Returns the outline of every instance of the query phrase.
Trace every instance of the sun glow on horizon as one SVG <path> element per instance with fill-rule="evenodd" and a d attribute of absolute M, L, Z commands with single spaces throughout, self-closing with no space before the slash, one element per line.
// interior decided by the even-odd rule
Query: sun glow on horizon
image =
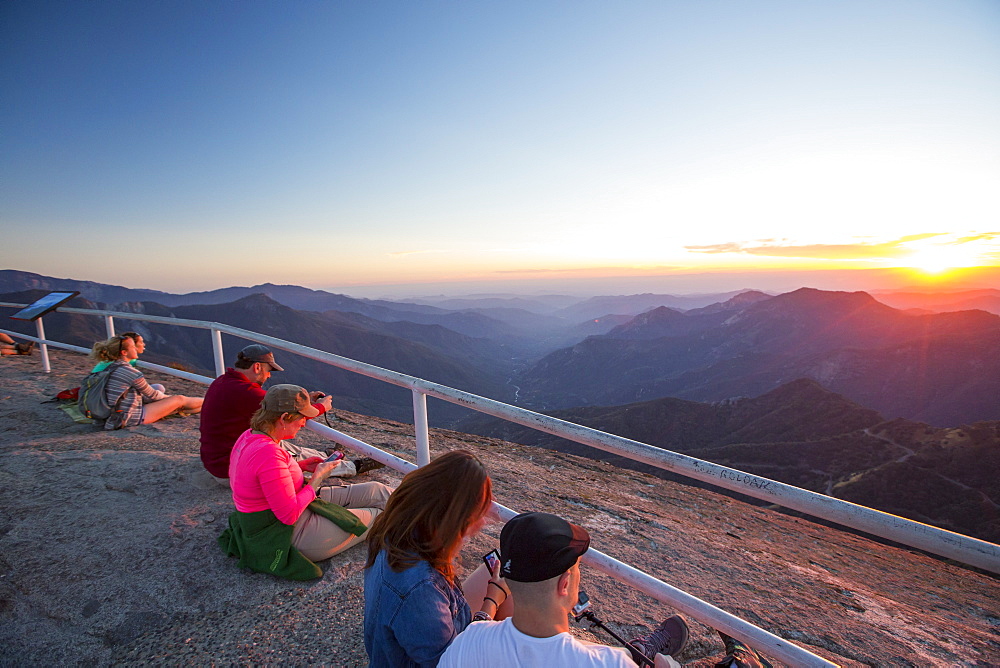
<path fill-rule="evenodd" d="M 925 274 L 933 276 L 939 276 L 951 270 L 979 266 L 990 263 L 987 260 L 988 249 L 981 243 L 983 239 L 957 240 L 942 241 L 935 239 L 926 239 L 909 244 L 912 248 L 910 253 L 900 258 L 900 265 L 921 271 Z"/>

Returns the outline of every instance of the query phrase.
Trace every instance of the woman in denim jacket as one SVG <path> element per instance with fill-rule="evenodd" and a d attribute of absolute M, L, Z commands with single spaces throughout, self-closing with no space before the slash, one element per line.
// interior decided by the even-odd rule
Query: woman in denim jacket
<path fill-rule="evenodd" d="M 504 619 L 512 608 L 506 584 L 481 566 L 460 585 L 455 563 L 464 539 L 478 532 L 485 523 L 492 504 L 491 480 L 481 462 L 469 451 L 457 450 L 442 455 L 425 466 L 406 475 L 368 531 L 369 553 L 364 577 L 365 597 L 364 637 L 371 668 L 421 666 L 436 666 L 441 655 L 456 635 L 468 626 L 473 617 L 466 595 L 475 603 L 481 603 L 475 619 Z"/>

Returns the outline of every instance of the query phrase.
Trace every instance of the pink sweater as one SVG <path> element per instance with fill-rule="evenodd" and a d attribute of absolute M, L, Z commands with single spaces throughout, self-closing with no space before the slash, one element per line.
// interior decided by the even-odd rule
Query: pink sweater
<path fill-rule="evenodd" d="M 271 509 L 279 521 L 288 525 L 294 524 L 308 504 L 316 498 L 316 494 L 308 484 L 304 484 L 303 473 L 297 462 L 268 436 L 247 430 L 237 440 L 230 455 L 229 476 L 236 510 L 243 512 L 254 512 Z"/>

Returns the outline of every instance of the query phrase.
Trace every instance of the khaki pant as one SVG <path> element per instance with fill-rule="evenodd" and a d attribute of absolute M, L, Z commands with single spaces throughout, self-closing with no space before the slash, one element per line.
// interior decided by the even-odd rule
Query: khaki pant
<path fill-rule="evenodd" d="M 313 457 L 320 457 L 324 459 L 327 457 L 326 453 L 313 449 L 300 446 L 289 441 L 283 440 L 278 445 L 287 452 L 297 461 L 301 461 Z M 328 474 L 328 478 L 348 477 L 352 477 L 356 475 L 356 469 L 353 461 L 342 459 L 337 462 L 337 466 Z"/>
<path fill-rule="evenodd" d="M 292 543 L 303 555 L 314 562 L 324 560 L 365 540 L 367 532 L 361 536 L 357 536 L 342 529 L 332 522 L 312 512 L 307 507 L 294 525 Z M 368 527 L 384 508 L 391 489 L 382 483 L 374 482 L 368 482 L 335 487 L 322 487 L 319 494 L 324 500 L 347 508 Z"/>

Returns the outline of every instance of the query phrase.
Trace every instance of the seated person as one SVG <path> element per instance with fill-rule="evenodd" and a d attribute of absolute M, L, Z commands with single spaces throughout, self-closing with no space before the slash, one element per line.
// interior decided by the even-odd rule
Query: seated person
<path fill-rule="evenodd" d="M 424 466 L 408 473 L 389 499 L 384 512 L 371 527 L 364 578 L 364 641 L 371 668 L 406 666 L 434 666 L 448 645 L 467 628 L 473 618 L 470 603 L 479 611 L 475 614 L 502 618 L 511 607 L 504 582 L 481 565 L 463 583 L 459 581 L 456 561 L 463 542 L 483 528 L 492 506 L 491 481 L 482 463 L 469 451 L 457 450 L 443 454 Z M 479 665 L 479 656 L 466 665 Z"/>
<path fill-rule="evenodd" d="M 35 342 L 21 343 L 17 343 L 6 333 L 0 332 L 0 356 L 13 355 L 30 355 L 34 347 Z"/>
<path fill-rule="evenodd" d="M 167 395 L 150 387 L 141 371 L 131 366 L 130 362 L 136 358 L 137 354 L 134 340 L 126 336 L 116 336 L 94 345 L 91 357 L 99 361 L 110 361 L 112 369 L 105 390 L 107 403 L 112 407 L 112 412 L 105 422 L 105 429 L 115 429 L 153 423 L 170 414 L 181 411 L 199 412 L 202 402 L 201 398 L 178 395 Z"/>
<path fill-rule="evenodd" d="M 135 342 L 137 357 L 129 361 L 129 364 L 134 367 L 137 367 L 138 355 L 144 354 L 145 348 L 144 338 L 136 332 L 123 332 L 121 336 L 131 338 Z M 96 373 L 108 367 L 113 362 L 109 360 L 98 361 L 92 369 L 90 373 Z M 165 386 L 161 384 L 150 384 L 150 387 L 161 392 L 166 392 Z"/>
<path fill-rule="evenodd" d="M 543 513 L 527 513 L 516 516 L 505 525 L 500 536 L 500 573 L 509 586 L 513 603 L 513 616 L 501 622 L 488 620 L 474 622 L 454 639 L 442 656 L 438 665 L 443 668 L 463 666 L 502 667 L 520 665 L 552 668 L 590 666 L 615 666 L 633 668 L 638 662 L 624 649 L 581 642 L 569 634 L 569 615 L 578 599 L 580 580 L 579 558 L 589 549 L 590 538 L 585 530 L 554 515 Z M 670 656 L 679 653 L 687 643 L 688 629 L 683 619 L 677 615 L 669 617 L 654 633 L 630 641 L 645 655 L 656 660 L 656 666 L 679 666 Z"/>
<path fill-rule="evenodd" d="M 334 487 L 321 487 L 323 480 L 335 466 L 332 462 L 320 462 L 307 483 L 297 462 L 279 446 L 280 441 L 295 437 L 308 418 L 319 414 L 306 391 L 299 386 L 284 384 L 270 388 L 251 419 L 250 428 L 239 437 L 231 453 L 229 475 L 236 512 L 230 515 L 229 528 L 218 541 L 228 554 L 240 557 L 240 565 L 294 579 L 308 579 L 322 575 L 313 562 L 326 559 L 364 540 L 367 529 L 384 508 L 391 490 L 382 483 L 370 482 Z"/>
<path fill-rule="evenodd" d="M 251 344 L 240 351 L 233 366 L 211 383 L 205 395 L 200 418 L 200 453 L 204 467 L 221 484 L 228 486 L 230 454 L 236 441 L 250 425 L 250 419 L 259 408 L 266 393 L 262 386 L 270 377 L 272 371 L 283 371 L 268 348 L 259 344 Z M 381 463 L 368 457 L 351 461 L 341 460 L 327 477 L 348 477 L 383 467 Z M 308 470 L 327 457 L 325 453 L 283 441 L 279 444 Z M 320 392 L 314 392 L 309 394 L 317 416 L 331 409 L 331 399 Z"/>

